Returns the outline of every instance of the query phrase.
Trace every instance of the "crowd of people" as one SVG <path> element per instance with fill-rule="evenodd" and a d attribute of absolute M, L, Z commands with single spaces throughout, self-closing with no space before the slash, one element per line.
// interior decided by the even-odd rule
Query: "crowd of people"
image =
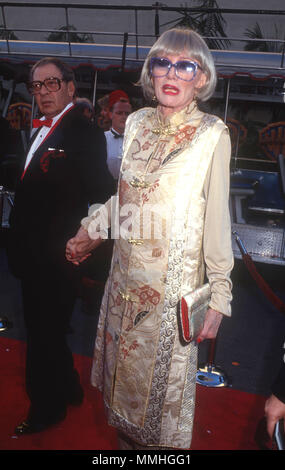
<path fill-rule="evenodd" d="M 69 405 L 80 405 L 85 396 L 65 338 L 86 264 L 102 246 L 114 224 L 120 235 L 113 240 L 113 251 L 100 312 L 91 377 L 92 384 L 102 390 L 109 424 L 117 428 L 119 449 L 190 449 L 195 409 L 195 389 L 198 343 L 208 338 L 215 339 L 223 317 L 231 315 L 233 253 L 231 246 L 231 224 L 228 203 L 231 147 L 228 129 L 222 120 L 199 110 L 199 103 L 208 100 L 214 92 L 217 78 L 212 56 L 204 40 L 195 31 L 174 28 L 162 34 L 151 49 L 143 66 L 140 82 L 145 99 L 153 104 L 133 112 L 129 97 L 118 89 L 101 100 L 101 128 L 94 124 L 94 107 L 88 100 L 77 97 L 73 71 L 57 58 L 45 58 L 36 63 L 31 70 L 29 89 L 35 99 L 42 117 L 33 121 L 34 128 L 17 184 L 13 210 L 11 214 L 8 256 L 11 270 L 21 281 L 25 323 L 27 331 L 26 388 L 30 401 L 29 415 L 15 428 L 18 435 L 39 432 L 64 419 Z M 205 320 L 196 341 L 185 342 L 181 336 L 176 312 L 181 297 L 195 291 L 204 284 L 206 278 L 209 284 L 210 292 Z M 270 435 L 278 418 L 284 416 L 284 372 L 281 381 L 266 404 Z"/>

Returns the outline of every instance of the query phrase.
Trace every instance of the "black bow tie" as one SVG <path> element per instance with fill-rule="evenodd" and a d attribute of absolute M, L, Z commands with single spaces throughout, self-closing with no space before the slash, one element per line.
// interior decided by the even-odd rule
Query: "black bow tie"
<path fill-rule="evenodd" d="M 112 129 L 111 130 L 111 131 L 115 139 L 118 138 L 122 138 L 125 136 L 123 134 L 119 134 Z"/>

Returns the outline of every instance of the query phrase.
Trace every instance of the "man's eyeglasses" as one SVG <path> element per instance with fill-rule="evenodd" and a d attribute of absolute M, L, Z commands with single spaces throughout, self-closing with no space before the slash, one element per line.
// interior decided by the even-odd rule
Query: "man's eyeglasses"
<path fill-rule="evenodd" d="M 40 93 L 42 86 L 44 85 L 46 89 L 50 92 L 56 92 L 60 90 L 61 86 L 61 82 L 65 80 L 54 77 L 49 77 L 51 78 L 48 78 L 43 81 L 33 81 L 29 83 L 28 84 L 28 89 L 30 93 L 34 95 Z"/>
<path fill-rule="evenodd" d="M 176 76 L 180 79 L 186 81 L 192 81 L 195 77 L 198 69 L 202 70 L 200 66 L 197 62 L 188 60 L 180 60 L 173 64 L 171 61 L 165 58 L 153 57 L 150 61 L 150 72 L 152 76 L 157 77 L 163 77 L 168 74 L 172 67 L 174 67 Z"/>

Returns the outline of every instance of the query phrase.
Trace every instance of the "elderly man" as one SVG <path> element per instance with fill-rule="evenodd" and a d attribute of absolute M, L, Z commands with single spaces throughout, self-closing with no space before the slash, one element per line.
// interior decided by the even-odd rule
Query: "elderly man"
<path fill-rule="evenodd" d="M 65 418 L 68 404 L 80 404 L 83 399 L 83 392 L 77 372 L 74 368 L 72 354 L 67 345 L 66 337 L 77 294 L 76 290 L 81 272 L 71 268 L 71 264 L 65 261 L 65 242 L 72 236 L 80 218 L 86 211 L 89 203 L 96 201 L 104 202 L 110 195 L 108 188 L 112 181 L 106 165 L 106 149 L 104 135 L 101 130 L 95 131 L 86 119 L 77 112 L 73 103 L 75 84 L 73 71 L 57 58 L 45 58 L 34 65 L 31 71 L 29 90 L 34 96 L 42 118 L 34 121 L 36 128 L 32 136 L 26 160 L 16 188 L 15 205 L 11 215 L 10 245 L 8 255 L 12 272 L 21 279 L 25 322 L 27 330 L 26 389 L 31 403 L 27 418 L 16 429 L 16 433 L 23 434 L 41 431 Z"/>
<path fill-rule="evenodd" d="M 122 155 L 123 137 L 126 122 L 127 118 L 131 112 L 132 108 L 128 100 L 120 95 L 114 93 L 113 96 L 111 92 L 109 100 L 109 115 L 111 122 L 111 129 L 105 132 L 105 134 L 107 145 L 107 163 L 109 170 L 113 177 L 116 182 L 119 176 Z"/>

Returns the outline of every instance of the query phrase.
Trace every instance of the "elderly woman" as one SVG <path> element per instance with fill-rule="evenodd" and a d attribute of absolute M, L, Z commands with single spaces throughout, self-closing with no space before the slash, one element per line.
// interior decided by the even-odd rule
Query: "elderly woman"
<path fill-rule="evenodd" d="M 194 415 L 195 389 L 197 362 L 197 343 L 216 336 L 222 317 L 230 315 L 231 289 L 230 273 L 233 265 L 230 220 L 228 206 L 230 143 L 227 127 L 219 118 L 199 111 L 196 103 L 210 98 L 215 88 L 216 76 L 212 57 L 205 43 L 198 34 L 190 30 L 174 29 L 164 32 L 151 49 L 142 70 L 141 83 L 146 98 L 155 99 L 157 106 L 144 108 L 130 115 L 127 122 L 117 204 L 108 201 L 105 206 L 90 211 L 75 238 L 69 241 L 66 252 L 66 258 L 78 264 L 101 242 L 107 227 L 111 225 L 115 239 L 112 262 L 100 313 L 91 382 L 103 392 L 109 423 L 119 429 L 122 448 L 190 448 Z M 205 273 L 210 284 L 211 298 L 205 321 L 197 342 L 185 343 L 181 338 L 177 317 L 177 306 L 182 296 L 203 284 Z"/>

